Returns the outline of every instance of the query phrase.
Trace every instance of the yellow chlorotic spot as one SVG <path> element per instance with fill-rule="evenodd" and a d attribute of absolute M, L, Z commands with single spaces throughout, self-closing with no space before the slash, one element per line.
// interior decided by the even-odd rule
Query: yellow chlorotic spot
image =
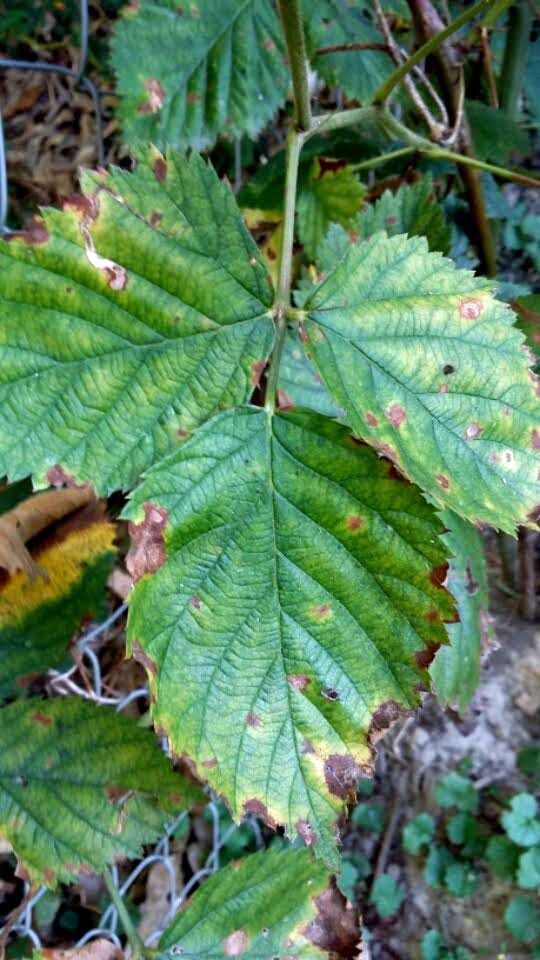
<path fill-rule="evenodd" d="M 48 602 L 56 600 L 66 595 L 75 583 L 81 579 L 84 566 L 97 560 L 101 555 L 115 550 L 114 543 L 115 530 L 113 525 L 106 521 L 99 521 L 81 529 L 71 531 L 66 538 L 40 551 L 34 558 L 39 565 L 47 571 L 48 581 L 38 575 L 32 583 L 24 572 L 20 572 L 12 576 L 0 592 L 0 626 L 19 621 L 29 612 Z"/>

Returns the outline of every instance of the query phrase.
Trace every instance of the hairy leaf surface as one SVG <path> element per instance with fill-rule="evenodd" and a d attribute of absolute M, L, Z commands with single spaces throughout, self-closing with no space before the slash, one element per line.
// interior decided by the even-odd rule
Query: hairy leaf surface
<path fill-rule="evenodd" d="M 444 539 L 453 556 L 450 561 L 446 585 L 458 603 L 459 622 L 449 624 L 447 628 L 451 645 L 440 648 L 430 668 L 434 690 L 440 702 L 446 705 L 454 702 L 463 713 L 471 700 L 479 683 L 482 643 L 487 644 L 492 633 L 488 611 L 489 601 L 487 571 L 482 538 L 475 527 L 449 510 L 441 512 L 441 518 L 447 529 Z"/>
<path fill-rule="evenodd" d="M 85 197 L 69 200 L 65 212 L 49 210 L 24 240 L 19 237 L 0 243 L 0 472 L 17 478 L 33 472 L 41 482 L 59 467 L 103 492 L 131 485 L 150 464 L 173 449 L 198 424 L 219 409 L 248 399 L 271 347 L 274 327 L 268 309 L 272 297 L 271 284 L 262 260 L 246 228 L 230 191 L 198 155 L 187 160 L 171 152 L 166 160 L 151 149 L 132 175 L 120 171 L 84 178 Z"/>
<path fill-rule="evenodd" d="M 440 504 L 448 506 L 467 519 L 486 522 L 512 532 L 517 522 L 535 524 L 539 517 L 540 420 L 535 388 L 521 334 L 512 324 L 513 315 L 507 306 L 493 298 L 488 282 L 460 269 L 436 253 L 429 253 L 424 238 L 392 237 L 378 232 L 369 241 L 351 246 L 344 259 L 307 300 L 305 330 L 309 351 L 334 400 L 343 407 L 352 429 L 393 461 Z"/>
<path fill-rule="evenodd" d="M 166 144 L 183 149 L 190 147 L 199 149 L 213 145 L 220 132 L 234 137 L 247 133 L 254 138 L 285 100 L 288 78 L 280 23 L 272 0 L 205 0 L 180 4 L 173 0 L 140 0 L 137 4 L 127 4 L 116 28 L 113 46 L 113 65 L 116 71 L 124 136 L 128 143 L 153 142 L 162 147 Z"/>
<path fill-rule="evenodd" d="M 0 710 L 0 747 L 2 758 L 0 773 L 0 834 L 8 839 L 33 883 L 54 886 L 57 881 L 70 881 L 83 869 L 101 872 L 115 857 L 137 857 L 142 846 L 160 834 L 166 821 L 166 811 L 176 811 L 198 798 L 198 790 L 172 770 L 150 731 L 141 728 L 132 720 L 108 708 L 99 707 L 78 698 L 61 698 L 45 701 L 19 701 Z"/>
<path fill-rule="evenodd" d="M 330 880 L 327 869 L 306 850 L 270 850 L 253 854 L 227 866 L 205 882 L 195 894 L 185 911 L 181 911 L 160 939 L 159 950 L 161 957 L 177 956 L 179 951 L 192 956 L 205 955 L 209 960 L 241 955 L 246 960 L 269 960 L 288 957 L 319 958 L 325 954 L 311 940 L 317 909 L 317 900 L 328 888 Z"/>
<path fill-rule="evenodd" d="M 0 571 L 0 658 L 2 665 L 0 676 L 0 696 L 4 697 L 24 688 L 34 674 L 44 672 L 63 659 L 70 639 L 83 620 L 92 619 L 101 612 L 105 594 L 105 586 L 116 552 L 114 545 L 115 529 L 97 503 L 58 523 L 36 546 L 31 554 L 39 572 L 32 579 L 22 570 L 9 576 Z"/>
<path fill-rule="evenodd" d="M 372 743 L 399 712 L 418 704 L 418 688 L 434 649 L 446 639 L 443 620 L 453 618 L 453 601 L 440 584 L 440 569 L 445 560 L 439 520 L 417 490 L 394 475 L 393 467 L 356 442 L 345 428 L 314 414 L 297 412 L 272 416 L 260 408 L 246 407 L 221 414 L 202 427 L 190 442 L 149 473 L 124 513 L 132 520 L 133 558 L 138 575 L 156 569 L 155 552 L 161 548 L 161 567 L 150 577 L 143 575 L 133 594 L 129 624 L 130 646 L 147 667 L 153 694 L 155 723 L 166 731 L 176 752 L 191 755 L 200 773 L 228 800 L 235 816 L 252 811 L 301 835 L 335 865 L 335 822 L 362 769 L 370 765 Z"/>

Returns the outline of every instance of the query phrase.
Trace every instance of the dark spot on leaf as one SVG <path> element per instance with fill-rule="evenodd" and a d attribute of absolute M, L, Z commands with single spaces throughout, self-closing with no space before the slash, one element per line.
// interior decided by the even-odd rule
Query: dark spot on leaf
<path fill-rule="evenodd" d="M 310 824 L 307 820 L 298 819 L 295 825 L 298 833 L 304 841 L 307 847 L 313 846 L 317 839 L 317 837 Z"/>
<path fill-rule="evenodd" d="M 374 448 L 381 457 L 385 457 L 394 462 L 397 462 L 398 456 L 396 450 L 388 444 L 379 442 L 374 442 L 373 445 Z"/>
<path fill-rule="evenodd" d="M 264 371 L 266 366 L 266 362 L 262 360 L 263 361 L 256 361 L 251 364 L 251 381 L 252 385 L 256 387 L 259 385 L 261 377 Z"/>
<path fill-rule="evenodd" d="M 151 226 L 155 226 L 162 220 L 163 216 L 162 212 L 156 211 L 152 211 L 151 216 L 150 214 L 149 222 Z"/>
<path fill-rule="evenodd" d="M 148 573 L 154 573 L 165 563 L 166 557 L 163 536 L 168 516 L 166 509 L 157 506 L 151 502 L 147 502 L 144 506 L 145 519 L 139 524 L 130 523 L 128 528 L 131 539 L 131 546 L 126 557 L 126 565 L 129 572 L 136 581 Z"/>
<path fill-rule="evenodd" d="M 533 429 L 531 435 L 531 443 L 533 449 L 540 449 L 540 431 L 537 429 Z"/>
<path fill-rule="evenodd" d="M 364 524 L 364 518 L 359 515 L 352 514 L 347 517 L 346 521 L 346 525 L 348 529 L 352 531 L 356 531 L 362 528 Z"/>
<path fill-rule="evenodd" d="M 409 484 L 408 480 L 396 466 L 394 463 L 390 463 L 388 468 L 387 475 L 394 480 L 402 483 Z"/>
<path fill-rule="evenodd" d="M 370 427 L 375 428 L 377 427 L 379 422 L 377 418 L 370 412 L 365 413 L 365 418 L 366 422 Z"/>
<path fill-rule="evenodd" d="M 396 701 L 390 700 L 380 705 L 374 712 L 370 725 L 367 738 L 370 745 L 374 745 L 401 716 L 405 712 Z"/>
<path fill-rule="evenodd" d="M 394 216 L 389 216 L 385 218 L 385 223 L 388 225 L 395 225 L 398 219 Z"/>
<path fill-rule="evenodd" d="M 392 404 L 386 411 L 385 415 L 394 428 L 398 429 L 406 419 L 406 413 L 403 407 L 398 404 Z"/>
<path fill-rule="evenodd" d="M 435 478 L 436 480 L 443 489 L 448 489 L 450 485 L 448 478 L 444 475 L 442 474 L 438 474 Z"/>
<path fill-rule="evenodd" d="M 302 753 L 306 755 L 309 754 L 315 754 L 316 752 L 314 745 L 308 739 L 304 739 L 302 745 Z"/>
<path fill-rule="evenodd" d="M 330 701 L 335 701 L 339 700 L 339 693 L 335 689 L 331 688 L 326 688 L 322 690 L 321 689 L 321 693 L 324 698 Z"/>
<path fill-rule="evenodd" d="M 343 958 L 343 960 L 354 960 L 360 956 L 360 924 L 357 910 L 350 904 L 336 887 L 332 885 L 315 900 L 318 910 L 317 915 L 302 932 L 304 936 L 316 946 L 334 958 Z"/>
<path fill-rule="evenodd" d="M 198 610 L 200 610 L 202 605 L 202 601 L 200 596 L 198 595 L 192 595 L 189 602 L 192 607 Z"/>
<path fill-rule="evenodd" d="M 127 287 L 128 279 L 128 275 L 127 271 L 123 266 L 116 264 L 112 264 L 112 265 L 104 267 L 103 272 L 106 278 L 108 286 L 115 291 L 122 291 Z"/>
<path fill-rule="evenodd" d="M 179 437 L 184 439 L 189 437 L 190 435 L 191 437 L 191 432 L 183 428 L 179 428 L 176 432 Z"/>
<path fill-rule="evenodd" d="M 455 372 L 455 368 L 454 366 L 450 364 L 446 364 L 443 368 L 443 372 L 445 375 L 449 375 Z"/>
<path fill-rule="evenodd" d="M 276 46 L 274 42 L 271 38 L 266 38 L 263 44 L 264 48 L 268 50 L 272 51 L 276 49 Z"/>
<path fill-rule="evenodd" d="M 164 182 L 166 178 L 167 172 L 167 166 L 166 162 L 162 157 L 158 157 L 155 161 L 153 166 L 153 170 L 155 177 L 158 182 Z"/>
<path fill-rule="evenodd" d="M 424 614 L 424 619 L 428 622 L 432 623 L 436 622 L 440 619 L 438 611 L 434 609 L 430 609 Z"/>
<path fill-rule="evenodd" d="M 469 595 L 473 595 L 477 593 L 479 589 L 480 584 L 474 578 L 470 563 L 467 563 L 465 571 L 465 589 Z"/>
<path fill-rule="evenodd" d="M 310 616 L 314 619 L 320 621 L 328 620 L 333 614 L 331 606 L 327 604 L 323 604 L 310 608 Z"/>
<path fill-rule="evenodd" d="M 245 721 L 247 725 L 253 728 L 258 728 L 262 726 L 262 722 L 260 718 L 256 715 L 251 712 L 246 715 L 246 721 Z"/>
<path fill-rule="evenodd" d="M 358 779 L 362 770 L 351 755 L 343 755 L 335 754 L 330 756 L 325 760 L 324 771 L 325 780 L 330 793 L 343 799 L 346 799 L 354 795 Z"/>
<path fill-rule="evenodd" d="M 494 452 L 490 454 L 489 459 L 494 462 L 500 462 L 500 455 L 495 452 Z"/>
<path fill-rule="evenodd" d="M 483 308 L 481 301 L 473 298 L 469 298 L 461 301 L 459 305 L 459 312 L 461 317 L 468 320 L 476 319 L 481 315 Z"/>
<path fill-rule="evenodd" d="M 311 680 L 307 675 L 299 674 L 292 674 L 287 676 L 287 682 L 294 688 L 298 690 L 304 690 L 310 684 Z"/>
<path fill-rule="evenodd" d="M 422 669 L 427 669 L 433 660 L 437 652 L 440 647 L 440 643 L 429 643 L 424 649 L 416 651 L 414 655 L 417 663 Z"/>
<path fill-rule="evenodd" d="M 303 324 L 300 324 L 298 330 L 299 328 L 299 336 L 301 341 L 306 343 L 309 339 L 304 326 Z"/>
<path fill-rule="evenodd" d="M 85 220 L 95 220 L 99 213 L 99 203 L 97 194 L 89 195 L 71 194 L 62 201 L 62 210 L 72 210 L 81 214 Z"/>
<path fill-rule="evenodd" d="M 260 818 L 268 826 L 273 829 L 277 828 L 277 824 L 275 820 L 269 813 L 264 803 L 262 803 L 258 798 L 253 798 L 248 800 L 244 803 L 243 808 L 245 813 L 250 813 Z"/>
<path fill-rule="evenodd" d="M 157 665 L 153 659 L 149 656 L 138 641 L 133 641 L 132 650 L 134 659 L 141 663 L 149 673 L 155 677 L 158 674 Z"/>
<path fill-rule="evenodd" d="M 42 726 L 49 727 L 53 721 L 51 717 L 41 711 L 37 711 L 31 716 L 34 721 Z"/>
<path fill-rule="evenodd" d="M 226 956 L 233 957 L 240 956 L 247 948 L 249 942 L 248 937 L 244 930 L 240 929 L 233 932 L 226 937 L 223 942 L 223 951 Z"/>
<path fill-rule="evenodd" d="M 25 776 L 17 775 L 13 778 L 13 782 L 18 786 L 24 788 L 26 788 L 28 784 L 28 780 Z"/>

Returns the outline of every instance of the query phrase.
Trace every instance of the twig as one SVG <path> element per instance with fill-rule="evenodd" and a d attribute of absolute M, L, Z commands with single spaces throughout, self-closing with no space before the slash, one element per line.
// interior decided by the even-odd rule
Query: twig
<path fill-rule="evenodd" d="M 398 824 L 402 814 L 402 797 L 401 780 L 398 788 L 394 794 L 390 809 L 390 813 L 379 850 L 373 876 L 373 885 L 385 870 L 388 857 Z"/>
<path fill-rule="evenodd" d="M 318 56 L 339 52 L 350 52 L 367 50 L 376 51 L 380 51 L 391 55 L 391 51 L 387 44 L 383 43 L 368 43 L 350 42 L 321 47 L 315 50 L 315 55 Z"/>

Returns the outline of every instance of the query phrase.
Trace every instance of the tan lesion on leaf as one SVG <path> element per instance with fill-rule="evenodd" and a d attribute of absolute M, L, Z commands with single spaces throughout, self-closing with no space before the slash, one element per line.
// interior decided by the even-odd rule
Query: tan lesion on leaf
<path fill-rule="evenodd" d="M 148 98 L 138 108 L 139 114 L 154 114 L 160 111 L 165 100 L 165 91 L 159 79 L 154 77 L 144 80 L 144 87 Z"/>
<path fill-rule="evenodd" d="M 351 754 L 332 754 L 325 759 L 324 766 L 324 775 L 327 787 L 331 794 L 345 800 L 354 797 L 357 782 L 362 772 L 362 768 L 357 762 Z"/>
<path fill-rule="evenodd" d="M 149 501 L 144 504 L 144 520 L 139 523 L 130 522 L 128 528 L 131 539 L 131 546 L 126 557 L 126 567 L 136 581 L 146 574 L 155 572 L 166 562 L 166 554 L 164 542 L 164 532 L 167 524 L 168 516 L 167 510 Z"/>
<path fill-rule="evenodd" d="M 242 928 L 234 931 L 225 938 L 223 942 L 223 951 L 226 956 L 231 957 L 237 957 L 242 955 L 248 947 L 249 941 L 247 933 Z"/>

